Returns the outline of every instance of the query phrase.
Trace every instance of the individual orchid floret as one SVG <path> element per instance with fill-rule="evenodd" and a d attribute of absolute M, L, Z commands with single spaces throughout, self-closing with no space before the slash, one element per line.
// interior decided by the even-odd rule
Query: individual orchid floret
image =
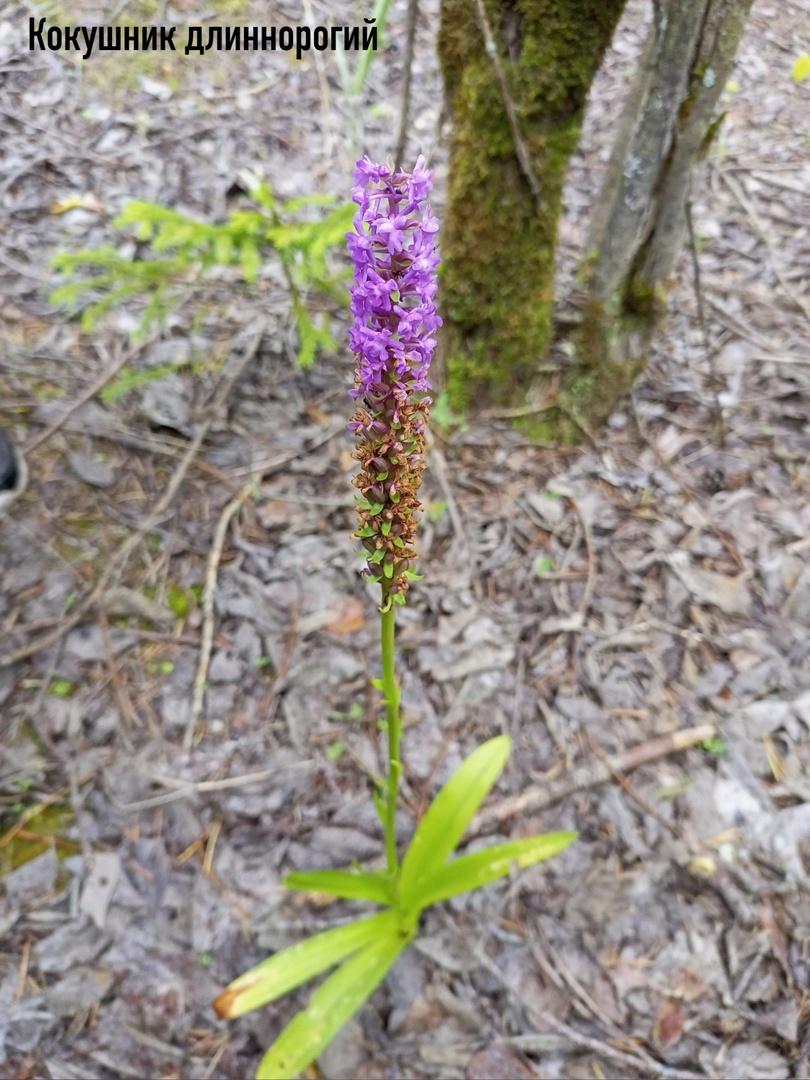
<path fill-rule="evenodd" d="M 384 602 L 404 602 L 415 554 L 413 546 L 419 502 L 425 430 L 430 405 L 428 371 L 436 342 L 433 334 L 441 324 L 435 308 L 437 258 L 434 241 L 439 225 L 425 200 L 432 186 L 432 174 L 421 155 L 412 173 L 396 172 L 388 164 L 374 164 L 367 158 L 357 162 L 353 200 L 360 206 L 347 242 L 356 267 L 351 309 L 356 319 L 349 335 L 358 363 L 354 388 L 350 392 L 358 404 L 349 428 L 357 434 L 356 456 L 362 468 L 353 482 L 362 492 L 358 508 L 361 526 L 357 533 L 368 556 L 365 577 L 383 584 Z"/>

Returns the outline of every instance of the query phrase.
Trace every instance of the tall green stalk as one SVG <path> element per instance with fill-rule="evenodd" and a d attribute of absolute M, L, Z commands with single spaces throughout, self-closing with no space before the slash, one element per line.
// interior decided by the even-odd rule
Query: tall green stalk
<path fill-rule="evenodd" d="M 381 621 L 382 661 L 383 671 L 382 684 L 386 704 L 388 743 L 388 771 L 385 827 L 387 866 L 392 875 L 396 874 L 398 867 L 396 835 L 396 811 L 400 776 L 402 771 L 400 756 L 401 720 L 399 707 L 400 695 L 395 675 L 395 607 L 389 603 L 386 610 L 382 610 Z"/>

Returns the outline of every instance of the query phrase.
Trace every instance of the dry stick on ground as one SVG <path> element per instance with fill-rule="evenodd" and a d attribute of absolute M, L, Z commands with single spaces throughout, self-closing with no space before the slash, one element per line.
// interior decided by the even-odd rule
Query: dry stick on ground
<path fill-rule="evenodd" d="M 485 50 L 492 64 L 508 119 L 517 159 L 535 200 L 538 210 L 542 212 L 544 208 L 544 202 L 540 185 L 534 170 L 530 154 L 522 134 L 516 108 L 511 94 L 506 76 L 488 20 L 483 0 L 475 0 L 475 6 L 478 22 L 485 44 Z"/>
<path fill-rule="evenodd" d="M 616 772 L 626 773 L 640 766 L 692 747 L 716 735 L 714 724 L 706 724 L 673 733 L 650 741 L 622 752 L 609 759 L 609 765 L 600 762 L 583 765 L 543 786 L 535 785 L 523 792 L 479 813 L 473 820 L 465 836 L 471 838 L 513 817 L 544 809 L 575 793 L 600 785 L 612 779 Z"/>
<path fill-rule="evenodd" d="M 604 1042 L 587 1036 L 554 1017 L 550 1012 L 545 1012 L 544 1021 L 558 1034 L 566 1038 L 575 1046 L 639 1072 L 643 1072 L 662 1080 L 707 1080 L 707 1074 L 690 1072 L 664 1065 L 644 1052 L 638 1046 L 635 1055 L 621 1051 Z M 531 1040 L 538 1036 L 518 1036 L 510 1041 L 519 1049 L 531 1051 Z"/>
<path fill-rule="evenodd" d="M 92 398 L 108 383 L 117 375 L 119 371 L 143 349 L 145 344 L 123 353 L 103 372 L 99 378 L 80 394 L 78 398 L 69 405 L 52 424 L 25 445 L 23 452 L 27 454 L 53 436 L 59 429 L 65 425 L 74 413 Z"/>
<path fill-rule="evenodd" d="M 568 586 L 571 577 L 565 576 L 556 579 L 549 583 L 549 593 L 557 611 L 564 620 L 576 620 L 576 624 L 580 629 L 583 621 L 580 616 L 572 610 L 570 592 Z M 580 543 L 580 520 L 574 524 L 571 542 L 567 546 L 559 567 L 560 571 L 566 571 L 574 558 L 574 554 Z M 563 523 L 558 527 L 561 531 Z M 559 531 L 555 531 L 555 535 L 559 535 Z"/>
<path fill-rule="evenodd" d="M 689 498 L 699 500 L 698 496 L 694 489 L 676 473 L 674 465 L 663 454 L 654 435 L 649 434 L 642 420 L 639 410 L 635 391 L 631 390 L 629 395 L 633 417 L 639 436 L 643 442 L 652 452 L 661 468 L 674 480 L 681 492 Z"/>
<path fill-rule="evenodd" d="M 586 583 L 582 598 L 577 613 L 583 624 L 589 610 L 595 587 L 597 570 L 591 525 L 582 507 L 576 498 L 569 496 L 569 500 L 573 505 L 581 521 L 588 559 L 588 569 Z"/>
<path fill-rule="evenodd" d="M 621 1030 L 579 983 L 548 940 L 539 919 L 534 922 L 534 934 L 530 939 L 530 948 L 536 963 L 545 976 L 562 992 L 566 987 L 574 997 L 574 1008 L 583 1016 L 596 1018 L 613 1036 L 622 1036 Z M 539 940 L 539 945 L 534 939 L 535 934 Z"/>
<path fill-rule="evenodd" d="M 447 503 L 447 509 L 456 538 L 460 547 L 460 554 L 468 576 L 475 570 L 475 560 L 453 492 L 449 482 L 447 462 L 442 451 L 435 441 L 429 446 L 429 461 L 431 470 L 435 473 Z"/>
<path fill-rule="evenodd" d="M 265 325 L 262 320 L 260 329 L 240 360 L 235 364 L 233 370 L 223 381 L 212 403 L 163 494 L 135 532 L 123 542 L 110 558 L 96 585 L 59 627 L 33 642 L 0 656 L 0 669 L 9 667 L 57 643 L 74 627 L 83 621 L 89 611 L 96 606 L 107 590 L 116 573 L 121 569 L 136 548 L 173 502 L 214 420 L 223 408 L 237 381 L 254 358 L 264 335 Z"/>
<path fill-rule="evenodd" d="M 158 437 L 109 426 L 101 429 L 93 429 L 93 439 L 110 441 L 141 452 L 158 454 L 175 458 L 185 451 L 188 445 L 186 440 L 169 438 L 165 436 Z M 199 457 L 194 463 L 195 468 L 213 477 L 236 495 L 240 489 L 232 480 L 230 475 L 204 459 Z M 73 410 L 69 413 L 59 417 L 57 427 L 65 427 L 70 432 L 86 433 L 86 426 L 76 422 L 70 414 Z M 55 427 L 47 432 L 46 436 L 38 436 L 35 441 L 24 449 L 25 454 L 33 446 L 37 446 L 56 429 Z"/>
<path fill-rule="evenodd" d="M 810 320 L 810 302 L 798 293 L 785 276 L 780 264 L 780 257 L 768 231 L 768 227 L 761 219 L 754 205 L 742 189 L 741 185 L 725 171 L 721 171 L 720 175 L 725 183 L 747 214 L 765 247 L 768 252 L 772 268 L 776 277 L 784 292 L 794 306 Z"/>
<path fill-rule="evenodd" d="M 285 772 L 296 771 L 314 771 L 318 766 L 313 761 L 304 761 L 238 776 L 204 781 L 189 781 L 159 774 L 150 774 L 150 779 L 153 783 L 166 787 L 172 787 L 176 790 L 128 803 L 120 803 L 113 792 L 108 790 L 107 794 L 117 809 L 127 812 L 135 812 L 160 806 L 190 797 L 195 794 L 242 788 L 250 785 L 265 783 Z"/>
<path fill-rule="evenodd" d="M 741 316 L 730 311 L 721 300 L 726 300 L 729 293 L 718 284 L 707 281 L 708 288 L 705 295 L 709 306 L 713 309 L 716 320 L 728 330 L 759 348 L 768 353 L 778 354 L 779 346 L 773 343 L 767 338 L 742 320 Z M 709 289 L 715 289 L 718 295 L 712 296 Z"/>
<path fill-rule="evenodd" d="M 699 325 L 707 358 L 711 364 L 711 352 L 707 321 L 705 315 L 701 282 L 701 275 L 692 215 L 692 207 L 691 200 L 687 199 L 684 205 L 687 228 L 689 250 L 693 276 L 693 284 Z"/>
<path fill-rule="evenodd" d="M 226 505 L 219 519 L 207 563 L 202 606 L 203 616 L 200 656 L 194 685 L 193 696 L 183 742 L 184 749 L 189 752 L 193 746 L 194 733 L 202 712 L 214 636 L 214 600 L 217 584 L 217 575 L 228 527 L 233 517 L 241 508 L 249 497 L 253 484 L 245 486 L 236 498 Z"/>
<path fill-rule="evenodd" d="M 278 455 L 249 465 L 237 467 L 229 470 L 229 477 L 236 478 L 250 475 L 253 480 L 263 479 L 269 474 L 276 471 L 288 463 L 297 459 L 305 454 L 309 454 L 333 438 L 346 430 L 346 423 L 342 421 L 315 438 L 302 450 Z M 234 489 L 237 495 L 239 490 Z"/>
<path fill-rule="evenodd" d="M 628 795 L 644 812 L 652 817 L 664 828 L 677 838 L 680 837 L 680 831 L 676 825 L 668 820 L 646 799 L 640 794 L 624 773 L 614 766 L 607 755 L 593 738 L 587 735 L 585 737 L 590 748 L 603 764 L 610 770 L 613 777 Z"/>
<path fill-rule="evenodd" d="M 716 369 L 715 360 L 711 346 L 704 306 L 700 266 L 694 229 L 691 200 L 687 199 L 684 206 L 689 248 L 693 277 L 693 284 L 698 318 L 706 359 L 709 366 L 709 379 L 712 395 L 714 399 L 715 427 L 720 448 L 724 449 L 726 438 L 725 414 L 720 399 L 720 393 L 723 389 L 724 384 Z"/>
<path fill-rule="evenodd" d="M 410 106 L 412 75 L 412 68 L 418 12 L 418 0 L 409 0 L 407 18 L 405 51 L 403 63 L 404 68 L 401 110 L 399 129 L 394 160 L 398 170 L 403 168 L 403 157 L 406 145 L 408 131 L 410 124 Z"/>
<path fill-rule="evenodd" d="M 114 655 L 108 619 L 105 611 L 100 607 L 98 613 L 99 622 L 106 665 L 109 673 L 115 699 L 122 716 L 132 727 L 138 727 L 138 716 L 133 704 L 127 693 Z"/>
<path fill-rule="evenodd" d="M 585 1035 L 554 1017 L 550 1011 L 545 1011 L 544 1020 L 553 1031 L 569 1040 L 572 1044 L 603 1058 L 614 1061 L 628 1068 L 667 1080 L 706 1080 L 706 1074 L 688 1072 L 666 1066 L 652 1057 L 639 1046 L 635 1046 L 635 1054 L 621 1051 L 602 1041 Z M 497 966 L 480 943 L 472 945 L 472 952 L 476 960 L 495 976 L 513 998 L 522 1006 L 523 996 L 512 982 Z M 538 1039 L 537 1034 L 510 1039 L 511 1045 L 531 1051 L 532 1041 Z M 462 933 L 448 916 L 444 921 L 458 934 Z M 465 937 L 465 945 L 469 946 L 469 942 Z"/>

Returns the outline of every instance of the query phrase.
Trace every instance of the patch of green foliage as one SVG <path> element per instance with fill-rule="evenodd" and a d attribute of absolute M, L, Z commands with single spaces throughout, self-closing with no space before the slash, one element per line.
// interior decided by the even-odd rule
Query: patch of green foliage
<path fill-rule="evenodd" d="M 248 287 L 255 287 L 263 264 L 272 253 L 280 262 L 289 292 L 299 340 L 298 364 L 309 368 L 319 351 L 331 352 L 336 348 L 327 311 L 321 311 L 317 322 L 305 300 L 311 292 L 345 306 L 348 296 L 342 281 L 348 273 L 334 274 L 328 265 L 328 254 L 334 247 L 342 247 L 355 210 L 352 204 L 334 207 L 334 200 L 327 196 L 308 196 L 279 204 L 268 185 L 245 173 L 256 208 L 233 211 L 225 223 L 211 225 L 152 202 L 130 202 L 113 224 L 120 229 L 134 229 L 139 241 L 150 246 L 146 257 L 131 257 L 113 245 L 56 255 L 51 265 L 70 279 L 53 293 L 50 300 L 74 314 L 81 312 L 83 330 L 91 331 L 101 316 L 130 299 L 141 297 L 147 302 L 133 339 L 143 339 L 153 328 L 160 328 L 183 294 L 210 280 L 210 272 L 216 268 L 233 267 Z M 318 220 L 307 220 L 312 207 L 332 207 Z"/>

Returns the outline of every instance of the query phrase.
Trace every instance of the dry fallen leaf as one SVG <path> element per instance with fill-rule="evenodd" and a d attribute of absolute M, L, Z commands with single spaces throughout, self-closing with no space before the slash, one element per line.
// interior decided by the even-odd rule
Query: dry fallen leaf
<path fill-rule="evenodd" d="M 340 598 L 331 605 L 330 611 L 334 617 L 330 622 L 326 624 L 326 629 L 333 633 L 343 634 L 352 632 L 361 629 L 364 624 L 364 604 L 355 597 L 346 596 Z"/>
<path fill-rule="evenodd" d="M 666 1051 L 677 1043 L 683 1031 L 686 1015 L 680 1003 L 668 997 L 658 1008 L 653 1031 L 653 1042 L 660 1051 Z"/>
<path fill-rule="evenodd" d="M 688 553 L 684 552 L 674 552 L 668 557 L 667 561 L 684 586 L 698 603 L 712 605 L 728 615 L 749 615 L 752 600 L 747 584 L 747 575 L 730 576 L 690 566 Z"/>

